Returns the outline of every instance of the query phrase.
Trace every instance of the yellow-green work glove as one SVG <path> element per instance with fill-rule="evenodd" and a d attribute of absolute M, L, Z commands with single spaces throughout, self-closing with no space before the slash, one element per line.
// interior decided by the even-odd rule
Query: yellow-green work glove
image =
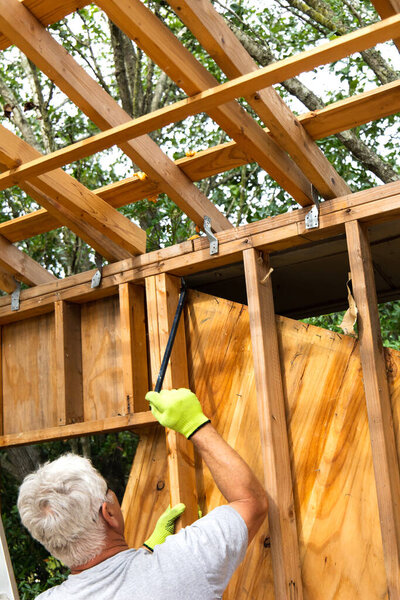
<path fill-rule="evenodd" d="M 163 390 L 159 393 L 151 391 L 146 394 L 146 400 L 149 401 L 151 410 L 156 418 L 163 426 L 174 430 L 182 434 L 188 439 L 201 427 L 210 421 L 203 413 L 200 403 L 195 394 L 188 389 L 181 388 L 177 390 Z"/>
<path fill-rule="evenodd" d="M 143 545 L 150 550 L 153 551 L 155 546 L 164 543 L 167 537 L 174 534 L 175 526 L 175 522 L 184 511 L 186 507 L 184 503 L 179 503 L 171 509 L 170 505 L 158 520 L 154 530 L 150 537 L 145 541 Z"/>

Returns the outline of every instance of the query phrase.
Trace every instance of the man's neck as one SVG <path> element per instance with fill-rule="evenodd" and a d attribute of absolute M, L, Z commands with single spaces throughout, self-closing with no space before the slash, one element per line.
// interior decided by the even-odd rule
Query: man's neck
<path fill-rule="evenodd" d="M 129 549 L 125 541 L 118 540 L 113 543 L 108 543 L 102 552 L 92 559 L 86 563 L 78 566 L 71 569 L 71 573 L 72 575 L 80 573 L 106 560 L 119 553 Z"/>

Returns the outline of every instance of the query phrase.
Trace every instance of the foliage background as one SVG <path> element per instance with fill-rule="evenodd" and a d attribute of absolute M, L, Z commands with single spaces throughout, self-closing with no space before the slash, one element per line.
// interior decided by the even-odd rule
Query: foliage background
<path fill-rule="evenodd" d="M 235 2 L 213 0 L 214 7 L 223 14 L 231 28 L 258 64 L 263 66 L 374 22 L 379 18 L 368 0 L 239 0 Z M 90 456 L 118 494 L 122 494 L 138 440 L 128 432 L 0 452 L 2 512 L 22 600 L 29 599 L 63 579 L 67 571 L 21 528 L 15 504 L 18 486 L 24 476 L 38 464 L 67 451 L 78 451 Z M 185 97 L 182 91 L 94 6 L 89 5 L 49 28 L 50 32 L 133 118 Z M 42 152 L 50 152 L 96 133 L 98 129 L 41 72 L 14 47 L 3 52 L 0 67 L 0 99 L 3 111 L 0 121 Z M 397 79 L 399 75 L 399 54 L 391 42 L 279 84 L 276 89 L 297 115 Z M 398 152 L 400 137 L 399 117 L 392 116 L 325 139 L 317 143 L 353 191 L 400 179 Z M 196 185 L 237 225 L 293 210 L 297 204 L 254 163 L 203 180 Z M 57 276 L 67 276 L 94 267 L 94 255 L 91 249 L 65 227 L 19 243 L 20 247 Z M 148 251 L 183 241 L 194 233 L 193 225 L 163 193 L 156 203 L 143 200 L 122 208 L 121 212 L 145 229 L 148 237 Z M 183 157 L 187 151 L 204 149 L 230 140 L 204 113 L 150 134 L 172 159 Z M 133 174 L 138 168 L 118 150 L 112 149 L 67 166 L 66 170 L 91 190 Z M 224 75 L 164 0 L 143 0 L 171 29 L 204 66 L 222 83 Z M 37 210 L 37 204 L 17 188 L 0 192 L 0 222 Z M 384 343 L 400 350 L 400 303 L 396 301 L 379 306 Z M 308 321 L 337 331 L 342 314 L 309 317 Z"/>

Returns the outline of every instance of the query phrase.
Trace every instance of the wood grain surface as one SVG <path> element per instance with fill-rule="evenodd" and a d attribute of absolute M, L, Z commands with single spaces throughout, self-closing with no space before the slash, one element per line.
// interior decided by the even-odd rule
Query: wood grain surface
<path fill-rule="evenodd" d="M 304 595 L 307 600 L 383 600 L 388 598 L 370 441 L 358 346 L 355 339 L 286 318 L 277 317 L 278 334 L 287 418 Z M 247 461 L 262 480 L 263 470 L 247 306 L 191 291 L 186 311 L 186 331 L 190 384 L 201 400 L 204 410 L 220 433 Z M 153 432 L 151 439 L 146 437 L 133 468 L 133 482 L 128 484 L 124 506 L 129 541 L 134 546 L 142 543 L 167 503 L 168 495 L 164 490 L 159 493 L 154 489 L 158 481 L 166 481 L 165 442 Z M 268 523 L 264 522 L 224 595 L 224 600 L 271 600 L 274 594 Z M 399 378 L 400 352 L 385 350 L 398 448 L 400 453 L 400 383 Z M 224 501 L 206 469 L 197 458 L 197 483 L 200 507 L 205 514 Z"/>

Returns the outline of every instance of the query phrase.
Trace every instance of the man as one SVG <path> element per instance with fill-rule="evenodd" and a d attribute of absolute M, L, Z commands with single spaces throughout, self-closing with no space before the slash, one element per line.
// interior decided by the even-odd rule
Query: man
<path fill-rule="evenodd" d="M 23 524 L 50 552 L 71 568 L 71 574 L 66 581 L 40 595 L 41 600 L 83 599 L 111 600 L 215 600 L 221 597 L 233 573 L 244 557 L 247 547 L 266 516 L 267 502 L 265 491 L 246 463 L 220 436 L 203 413 L 198 399 L 189 389 L 148 392 L 146 397 L 155 416 L 163 426 L 171 428 L 190 439 L 208 466 L 217 486 L 229 504 L 217 508 L 177 534 L 168 536 L 174 520 L 183 508 L 179 505 L 172 514 L 164 514 L 159 521 L 155 531 L 146 543 L 148 549 L 128 549 L 124 536 L 124 521 L 118 501 L 114 493 L 108 489 L 105 481 L 86 459 L 70 454 L 45 465 L 25 479 L 20 489 L 18 506 Z"/>

